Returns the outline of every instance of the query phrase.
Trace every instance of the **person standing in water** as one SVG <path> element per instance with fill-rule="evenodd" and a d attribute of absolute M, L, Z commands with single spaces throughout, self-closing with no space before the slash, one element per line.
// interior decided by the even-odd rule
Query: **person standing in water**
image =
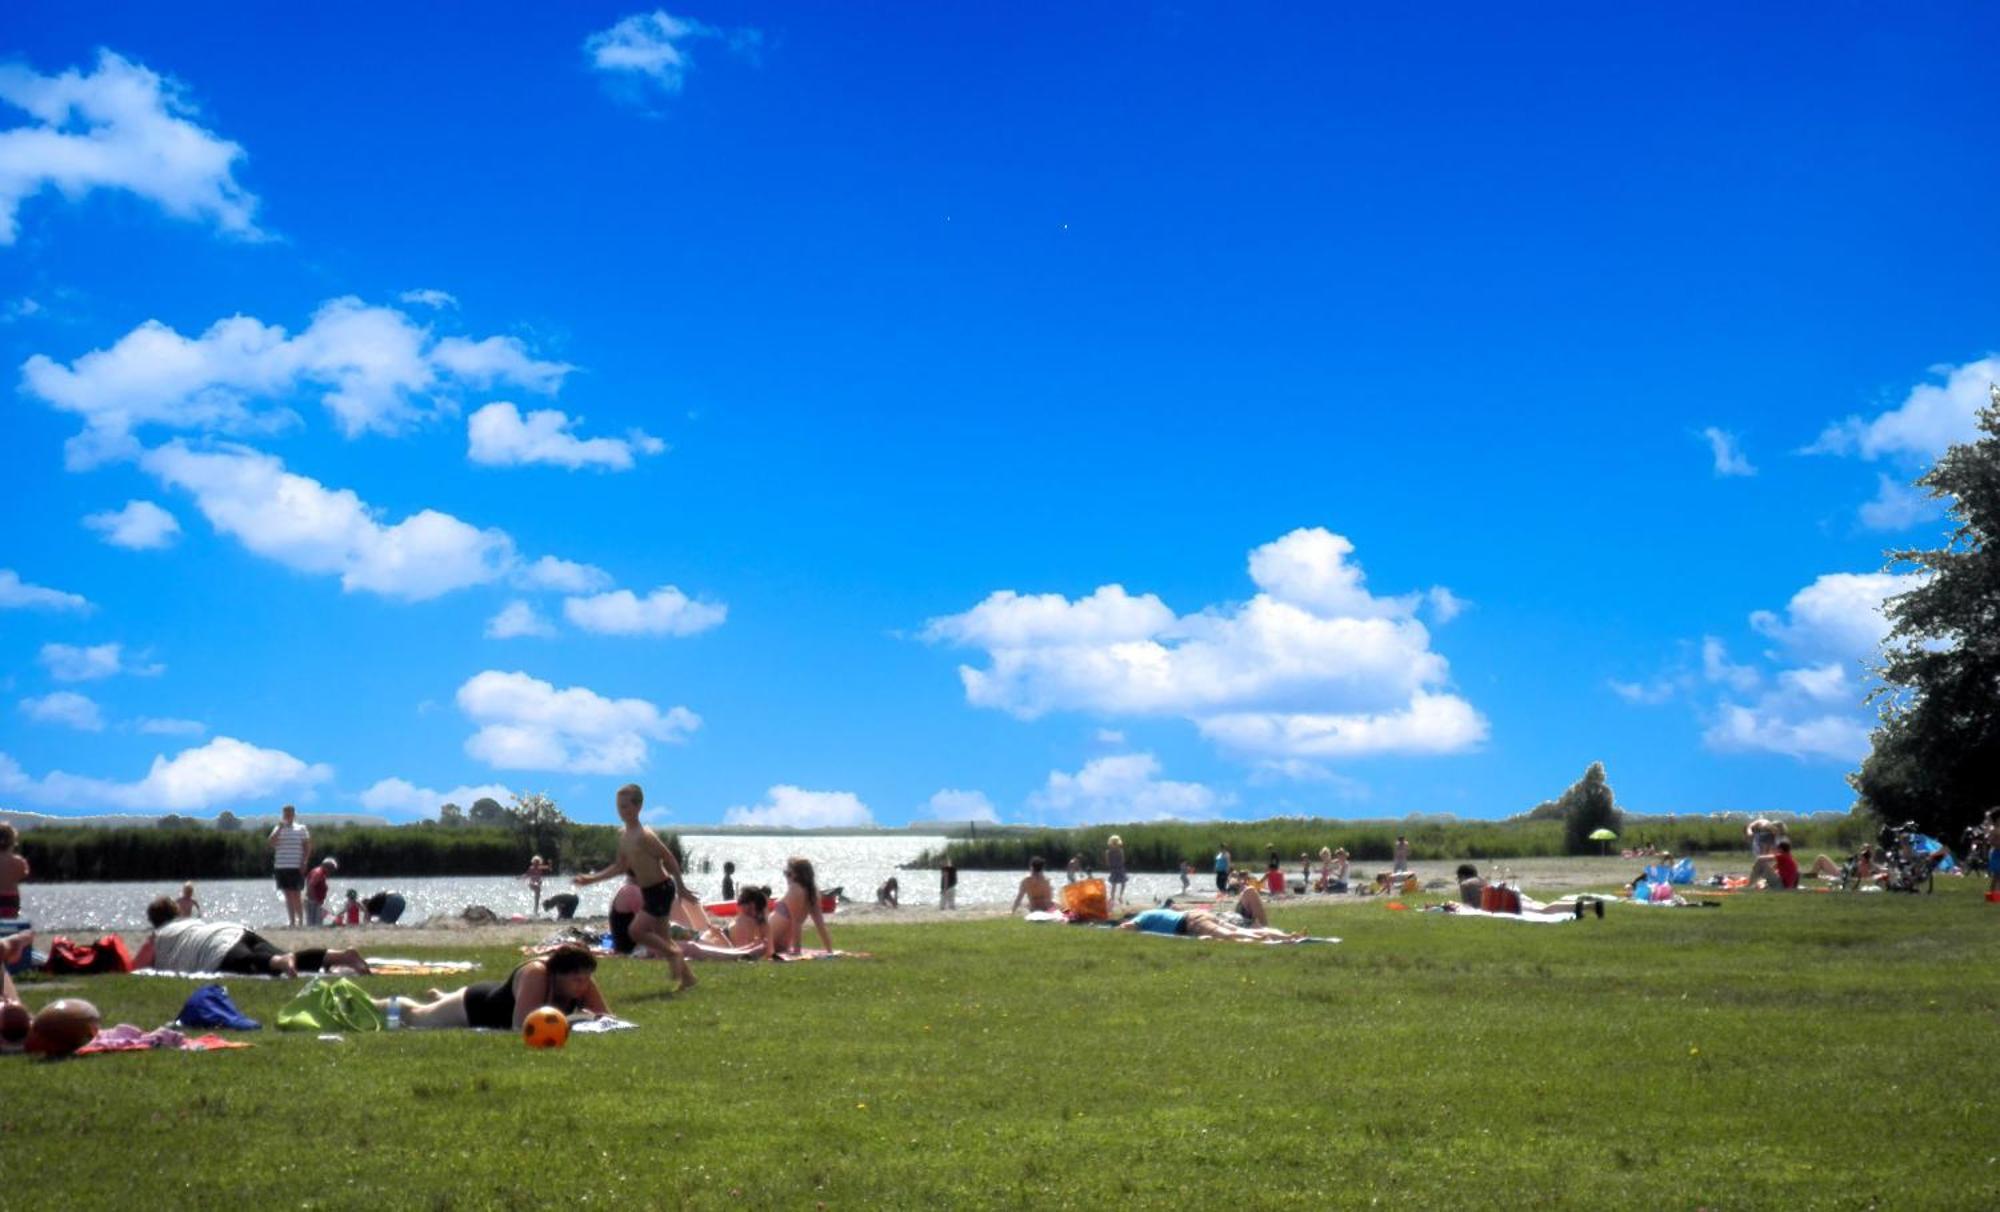
<path fill-rule="evenodd" d="M 948 854 L 940 868 L 941 889 L 940 898 L 940 909 L 947 910 L 956 909 L 956 889 L 958 881 L 958 870 Z"/>
<path fill-rule="evenodd" d="M 680 991 L 688 989 L 697 983 L 682 951 L 670 938 L 668 923 L 676 899 L 692 901 L 698 910 L 699 903 L 685 885 L 678 859 L 656 833 L 640 823 L 644 791 L 636 784 L 626 784 L 616 794 L 616 808 L 623 826 L 613 862 L 599 871 L 574 877 L 575 886 L 584 886 L 629 873 L 639 888 L 640 904 L 630 928 L 630 938 L 668 960 Z"/>

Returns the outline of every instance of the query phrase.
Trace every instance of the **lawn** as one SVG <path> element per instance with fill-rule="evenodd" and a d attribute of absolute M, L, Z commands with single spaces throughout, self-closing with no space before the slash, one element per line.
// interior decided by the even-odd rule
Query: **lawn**
<path fill-rule="evenodd" d="M 1950 881 L 1935 897 L 1764 895 L 1697 912 L 1613 906 L 1607 920 L 1545 927 L 1388 911 L 1380 904 L 1280 912 L 1278 924 L 1346 937 L 1340 946 L 1253 948 L 1005 921 L 835 929 L 840 945 L 873 951 L 873 961 L 705 968 L 692 994 L 668 997 L 663 966 L 624 960 L 600 972 L 611 1005 L 642 1028 L 533 1054 L 505 1035 L 401 1032 L 326 1041 L 263 1030 L 247 1052 L 4 1061 L 0 1204 L 9 1207 L 797 1207 L 1356 1206 L 1989 1208 L 2000 1205 L 2000 967 L 1993 958 L 2000 915 L 1968 882 Z M 110 1019 L 152 1024 L 171 1018 L 188 985 L 105 976 L 81 984 Z M 248 1013 L 268 1019 L 292 987 L 237 981 L 231 991 Z M 515 956 L 465 951 L 497 977 Z M 370 987 L 414 993 L 427 981 L 375 979 Z"/>

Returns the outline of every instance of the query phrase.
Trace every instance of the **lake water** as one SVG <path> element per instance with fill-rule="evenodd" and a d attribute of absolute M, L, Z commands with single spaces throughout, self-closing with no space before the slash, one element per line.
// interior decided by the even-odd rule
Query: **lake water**
<path fill-rule="evenodd" d="M 813 860 L 821 889 L 844 887 L 849 898 L 872 903 L 877 886 L 891 875 L 898 875 L 904 904 L 936 906 L 939 877 L 934 869 L 902 870 L 924 850 L 942 847 L 945 837 L 914 835 L 829 836 L 762 836 L 686 834 L 681 837 L 690 857 L 689 883 L 709 900 L 718 899 L 724 861 L 735 861 L 737 882 L 766 883 L 782 893 L 784 862 L 795 853 Z M 39 884 L 31 881 L 22 888 L 24 913 L 40 931 L 143 930 L 145 905 L 156 895 L 178 895 L 180 879 L 170 872 L 156 882 Z M 468 905 L 483 904 L 503 917 L 530 912 L 530 895 L 519 876 L 464 877 L 379 876 L 358 870 L 341 870 L 332 883 L 329 911 L 353 888 L 364 898 L 381 889 L 399 892 L 409 903 L 401 924 L 420 924 L 434 915 L 455 916 Z M 284 903 L 269 879 L 197 881 L 196 894 L 206 916 L 260 927 L 284 925 Z M 958 905 L 966 907 L 1008 903 L 1013 899 L 1022 872 L 960 871 Z M 614 882 L 571 890 L 566 876 L 545 880 L 544 896 L 572 890 L 580 896 L 579 916 L 602 916 L 618 884 Z M 1180 890 L 1178 876 L 1133 874 L 1129 888 L 1130 899 L 1145 904 Z M 1060 870 L 1049 873 L 1057 884 L 1064 878 Z M 1206 877 L 1196 873 L 1197 889 Z"/>

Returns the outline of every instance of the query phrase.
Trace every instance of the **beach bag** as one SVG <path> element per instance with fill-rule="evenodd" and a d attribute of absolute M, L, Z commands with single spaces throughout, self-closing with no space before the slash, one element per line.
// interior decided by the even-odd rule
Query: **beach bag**
<path fill-rule="evenodd" d="M 133 968 L 131 957 L 122 939 L 115 935 L 105 935 L 92 944 L 80 944 L 60 936 L 52 941 L 45 968 L 52 974 L 63 975 L 113 973 L 130 973 Z"/>
<path fill-rule="evenodd" d="M 1695 868 L 1691 858 L 1683 858 L 1673 865 L 1670 873 L 1669 882 L 1673 884 L 1690 885 L 1695 881 Z"/>
<path fill-rule="evenodd" d="M 1073 919 L 1098 921 L 1109 920 L 1109 907 L 1107 887 L 1102 879 L 1094 878 L 1063 886 L 1061 896 L 1064 911 Z"/>
<path fill-rule="evenodd" d="M 1670 883 L 1672 874 L 1670 866 L 1663 864 L 1654 864 L 1646 867 L 1645 872 L 1649 882 L 1657 885 Z"/>
<path fill-rule="evenodd" d="M 374 1031 L 383 1029 L 383 1019 L 361 987 L 346 978 L 325 979 L 315 978 L 297 997 L 278 1012 L 275 1025 L 281 1030 L 308 1030 L 322 1032 L 345 1030 Z"/>
<path fill-rule="evenodd" d="M 260 1030 L 260 1023 L 243 1015 L 221 984 L 209 984 L 199 988 L 190 996 L 177 1017 L 178 1025 L 187 1028 L 223 1028 L 237 1030 Z"/>

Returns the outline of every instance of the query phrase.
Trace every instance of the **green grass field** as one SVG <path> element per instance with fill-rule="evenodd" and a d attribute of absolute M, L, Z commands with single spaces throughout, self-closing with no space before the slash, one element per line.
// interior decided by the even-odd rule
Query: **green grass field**
<path fill-rule="evenodd" d="M 1541 927 L 1385 910 L 1380 903 L 1279 913 L 1278 924 L 1345 936 L 1342 946 L 1253 948 L 1005 921 L 835 929 L 840 946 L 874 951 L 874 961 L 704 967 L 699 990 L 668 997 L 664 966 L 623 960 L 600 971 L 611 1006 L 643 1027 L 533 1054 L 506 1035 L 399 1032 L 329 1042 L 265 1029 L 240 1053 L 96 1057 L 53 1063 L 8 1058 L 0 1120 L 0 1205 L 25 1208 L 798 1207 L 1356 1206 L 1989 1208 L 2000 1205 L 2000 967 L 1993 959 L 2000 913 L 1967 881 L 1949 881 L 1936 896 L 1739 896 L 1715 911 L 1612 907 L 1607 920 Z M 109 1019 L 152 1025 L 172 1016 L 189 985 L 107 976 L 80 983 Z M 295 986 L 237 981 L 231 992 L 251 1015 L 268 1018 Z M 516 957 L 492 949 L 464 954 L 500 975 Z M 374 979 L 370 987 L 416 993 L 427 981 Z"/>

